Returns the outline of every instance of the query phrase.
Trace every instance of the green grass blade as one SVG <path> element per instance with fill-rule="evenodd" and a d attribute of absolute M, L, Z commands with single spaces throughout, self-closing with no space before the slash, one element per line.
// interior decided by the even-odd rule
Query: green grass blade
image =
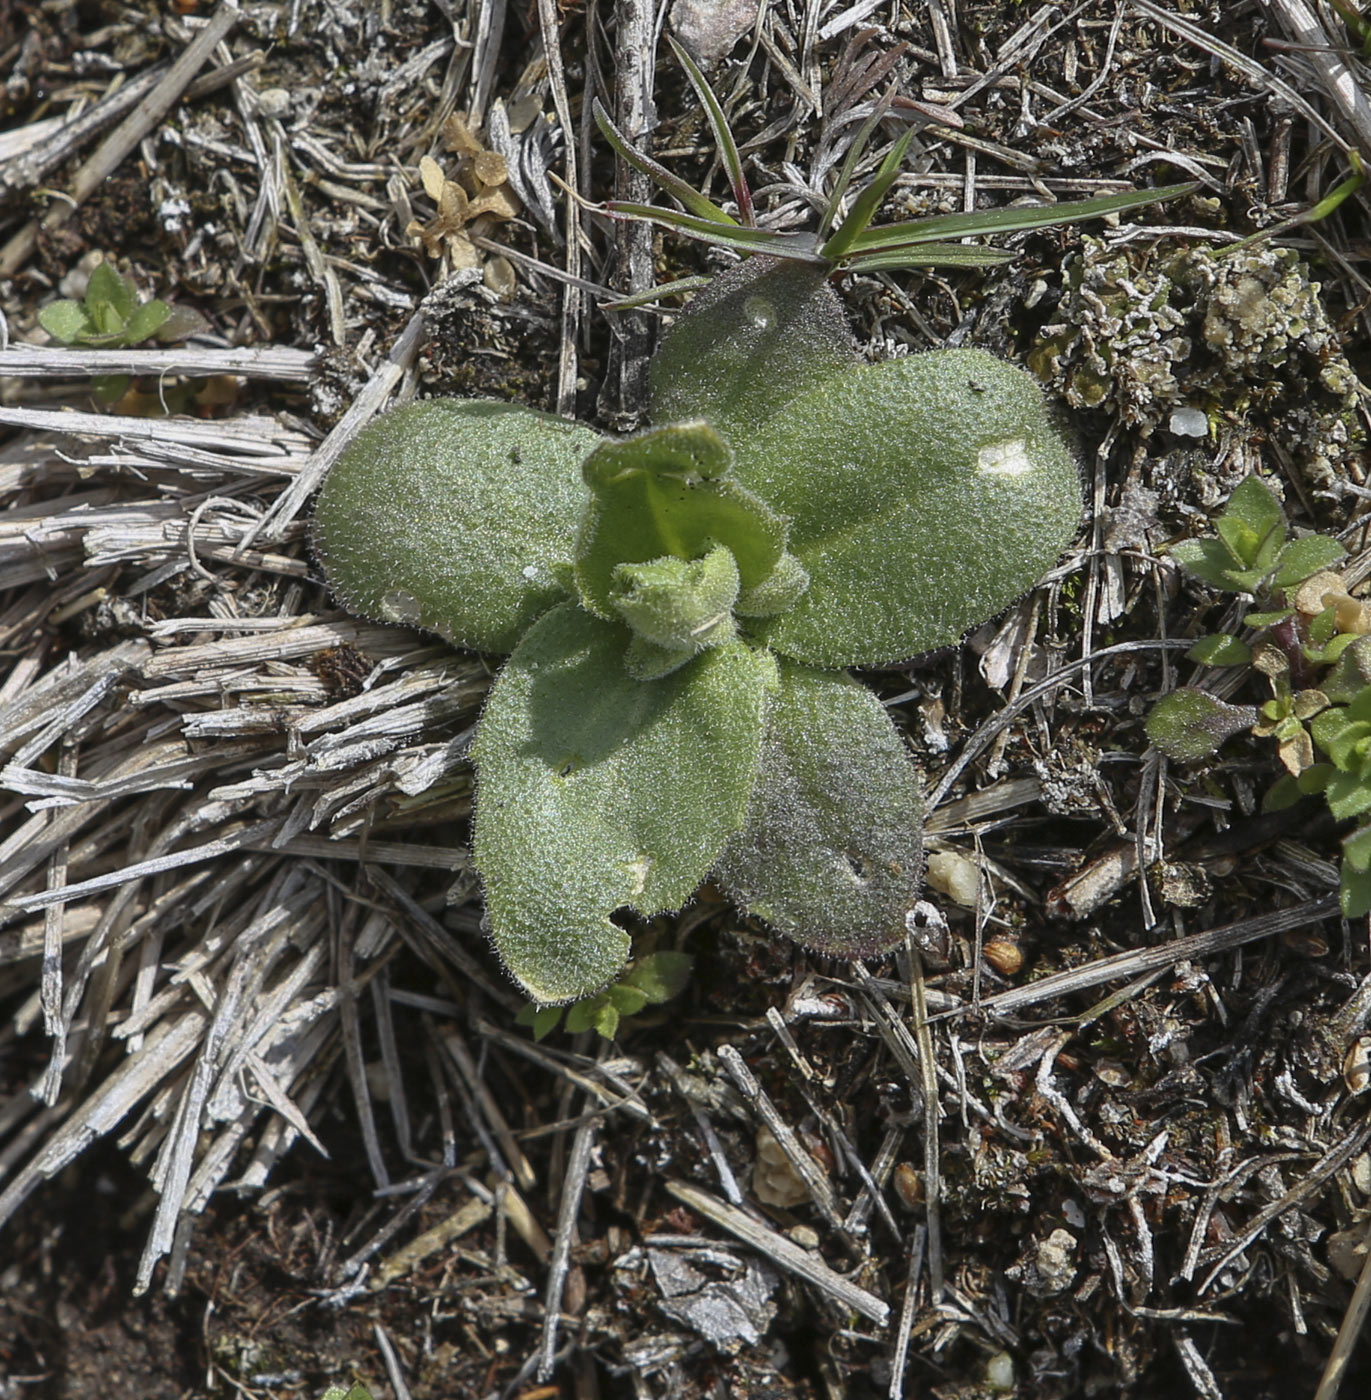
<path fill-rule="evenodd" d="M 739 222 L 749 227 L 756 225 L 751 192 L 743 172 L 740 154 L 721 104 L 691 55 L 669 34 L 667 39 L 704 107 L 739 210 Z"/>
<path fill-rule="evenodd" d="M 825 256 L 836 261 L 846 254 L 863 231 L 867 229 L 897 176 L 913 135 L 911 128 L 894 144 L 871 181 L 858 196 L 843 223 L 825 243 L 821 250 Z"/>
<path fill-rule="evenodd" d="M 873 226 L 857 234 L 849 252 L 860 252 L 940 241 L 958 237 L 1017 232 L 1061 225 L 1128 211 L 1153 203 L 1172 200 L 1199 187 L 1193 182 L 1057 204 L 1036 206 L 1015 206 L 963 214 L 930 216 L 897 224 Z"/>
<path fill-rule="evenodd" d="M 837 218 L 839 208 L 853 177 L 856 167 L 876 127 L 889 110 L 889 94 L 876 104 L 874 110 L 864 122 L 849 147 L 830 195 L 819 221 L 818 236 L 824 239 Z"/>
<path fill-rule="evenodd" d="M 737 222 L 721 208 L 689 184 L 631 145 L 609 116 L 598 98 L 593 103 L 593 116 L 606 140 L 621 158 L 650 179 L 665 192 L 675 198 L 696 217 L 720 224 L 733 226 Z"/>
<path fill-rule="evenodd" d="M 657 285 L 642 292 L 599 303 L 600 309 L 615 311 L 628 310 L 655 304 L 666 297 L 699 290 L 710 284 L 713 278 L 702 276 L 693 276 Z"/>
<path fill-rule="evenodd" d="M 657 206 L 620 201 L 607 201 L 601 209 L 612 216 L 650 221 L 703 242 L 733 249 L 743 254 L 765 254 L 803 262 L 827 262 L 821 255 L 812 234 L 791 234 L 740 226 L 732 223 L 724 225 L 716 221 Z"/>
<path fill-rule="evenodd" d="M 955 243 L 919 244 L 910 249 L 895 249 L 857 254 L 845 260 L 842 265 L 846 271 L 857 272 L 893 271 L 926 267 L 964 267 L 979 268 L 1000 266 L 1014 260 L 1017 255 L 1007 250 L 984 246 Z"/>

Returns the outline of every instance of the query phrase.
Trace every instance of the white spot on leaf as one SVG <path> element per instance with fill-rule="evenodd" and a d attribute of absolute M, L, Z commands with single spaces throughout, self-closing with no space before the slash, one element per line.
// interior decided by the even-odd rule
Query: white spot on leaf
<path fill-rule="evenodd" d="M 1033 465 L 1028 455 L 1026 444 L 1023 439 L 1015 439 L 987 445 L 981 448 L 978 456 L 977 467 L 981 472 L 1002 476 L 1020 476 L 1033 471 Z"/>

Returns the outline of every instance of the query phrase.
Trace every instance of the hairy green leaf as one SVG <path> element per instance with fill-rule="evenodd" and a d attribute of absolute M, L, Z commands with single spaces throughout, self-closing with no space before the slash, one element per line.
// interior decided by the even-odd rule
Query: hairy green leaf
<path fill-rule="evenodd" d="M 1328 568 L 1345 558 L 1347 550 L 1336 540 L 1327 536 L 1313 534 L 1291 541 L 1280 551 L 1273 581 L 1278 588 L 1290 588 L 1324 569 Z"/>
<path fill-rule="evenodd" d="M 1069 544 L 1080 522 L 1081 490 L 1075 462 L 1032 377 L 979 350 L 954 350 L 911 356 L 833 376 L 735 444 L 735 476 L 790 520 L 789 548 L 810 573 L 810 587 L 789 611 L 753 627 L 756 635 L 791 657 L 819 666 L 884 665 L 957 640 L 970 628 L 993 616 L 1038 582 Z"/>
<path fill-rule="evenodd" d="M 1215 522 L 1216 531 L 1240 564 L 1248 569 L 1269 569 L 1274 565 L 1276 554 L 1285 545 L 1287 526 L 1284 511 L 1271 490 L 1256 476 L 1248 476 L 1234 489 L 1227 504 Z"/>
<path fill-rule="evenodd" d="M 569 421 L 494 401 L 436 399 L 397 408 L 369 425 L 353 440 L 326 477 L 315 516 L 315 545 L 330 585 L 345 607 L 364 616 L 422 627 L 475 650 L 510 652 L 529 625 L 567 594 L 577 528 L 588 497 L 580 464 L 600 440 L 593 431 Z"/>
<path fill-rule="evenodd" d="M 1182 687 L 1163 697 L 1152 710 L 1146 721 L 1146 730 L 1149 740 L 1168 757 L 1181 761 L 1195 761 L 1215 754 L 1227 739 L 1251 726 L 1258 716 L 1254 707 L 1232 705 L 1195 688 Z"/>
<path fill-rule="evenodd" d="M 905 915 L 916 902 L 923 865 L 922 842 L 923 800 L 918 777 L 890 718 L 872 693 L 851 679 L 783 661 L 779 666 L 780 687 L 772 703 L 760 769 L 745 827 L 727 844 L 716 874 L 736 902 L 797 941 L 826 953 L 850 958 L 888 949 L 905 937 Z"/>
<path fill-rule="evenodd" d="M 622 980 L 623 984 L 633 987 L 642 994 L 647 1003 L 662 1004 L 681 994 L 688 984 L 694 960 L 690 954 L 664 950 L 637 959 Z"/>
<path fill-rule="evenodd" d="M 133 307 L 124 328 L 123 335 L 124 343 L 128 345 L 138 345 L 156 335 L 169 318 L 172 309 L 165 303 L 157 298 Z"/>
<path fill-rule="evenodd" d="M 97 308 L 103 306 L 112 311 L 119 324 L 126 322 L 138 303 L 136 286 L 132 281 L 120 275 L 110 262 L 102 262 L 92 273 L 88 282 L 85 302 L 98 323 Z M 111 329 L 113 325 L 100 327 L 104 329 Z"/>
<path fill-rule="evenodd" d="M 73 345 L 82 342 L 86 336 L 94 331 L 94 323 L 83 304 L 72 300 L 64 299 L 50 303 L 39 311 L 38 318 L 40 324 L 54 340 L 66 345 Z"/>
<path fill-rule="evenodd" d="M 630 633 L 566 603 L 534 624 L 494 683 L 473 750 L 478 779 L 473 856 L 484 883 L 492 939 L 510 973 L 543 1004 L 578 999 L 601 989 L 617 976 L 628 954 L 629 936 L 609 919 L 622 906 L 650 914 L 678 908 L 688 900 L 731 834 L 742 826 L 757 768 L 769 692 L 775 685 L 775 662 L 737 641 L 713 648 L 661 681 L 639 682 L 629 677 L 621 661 Z"/>
<path fill-rule="evenodd" d="M 755 257 L 724 272 L 696 296 L 665 337 L 650 366 L 652 419 L 660 423 L 703 417 L 735 446 L 764 422 L 801 395 L 862 364 L 838 298 L 826 284 L 826 269 Z"/>
<path fill-rule="evenodd" d="M 1341 870 L 1340 889 L 1340 906 L 1343 916 L 1349 918 L 1364 916 L 1371 912 L 1371 872 L 1356 869 L 1345 855 Z M 1364 834 L 1365 828 L 1343 842 L 1345 853 L 1349 842 Z"/>
<path fill-rule="evenodd" d="M 1357 637 L 1340 654 L 1333 668 L 1320 682 L 1320 688 L 1333 704 L 1347 704 L 1371 685 L 1371 637 Z"/>
<path fill-rule="evenodd" d="M 209 328 L 209 324 L 201 314 L 193 308 L 181 305 L 170 305 L 168 309 L 168 315 L 156 332 L 156 339 L 161 343 L 170 343 L 184 340 Z"/>
<path fill-rule="evenodd" d="M 1329 809 L 1334 818 L 1339 821 L 1361 815 L 1371 809 L 1371 783 L 1364 779 L 1359 774 L 1340 772 L 1331 778 L 1324 792 Z"/>
<path fill-rule="evenodd" d="M 1238 562 L 1224 543 L 1220 539 L 1206 537 L 1178 542 L 1170 547 L 1168 552 L 1184 569 L 1212 587 L 1221 591 L 1238 592 L 1247 591 L 1247 584 L 1234 581 Z"/>
<path fill-rule="evenodd" d="M 635 643 L 647 644 L 636 659 L 630 650 L 629 669 L 640 680 L 664 675 L 702 650 L 731 639 L 737 632 L 732 612 L 739 590 L 739 573 L 732 554 L 720 544 L 702 558 L 690 561 L 670 556 L 645 563 L 617 565 L 613 577 L 613 607 L 635 634 Z"/>
<path fill-rule="evenodd" d="M 1240 639 L 1224 634 L 1215 634 L 1199 639 L 1186 654 L 1191 660 L 1214 667 L 1224 667 L 1250 664 L 1252 656 L 1251 647 Z"/>

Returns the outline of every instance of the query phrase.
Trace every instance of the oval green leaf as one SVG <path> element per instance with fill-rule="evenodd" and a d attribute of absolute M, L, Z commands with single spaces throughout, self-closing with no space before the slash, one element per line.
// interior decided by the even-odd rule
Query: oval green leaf
<path fill-rule="evenodd" d="M 779 690 L 772 702 L 760 768 L 745 827 L 727 844 L 716 873 L 731 897 L 745 909 L 802 944 L 831 955 L 853 957 L 885 951 L 905 938 L 905 917 L 917 899 L 923 867 L 922 832 L 924 803 L 917 773 L 884 708 L 869 690 L 849 678 L 781 661 Z"/>
<path fill-rule="evenodd" d="M 623 668 L 630 632 L 567 603 L 536 622 L 495 680 L 473 750 L 478 779 L 473 855 L 484 884 L 491 935 L 504 964 L 532 998 L 543 1004 L 579 999 L 600 990 L 619 974 L 629 952 L 629 936 L 609 916 L 624 906 L 648 915 L 684 905 L 744 819 L 758 764 L 769 691 L 774 687 L 775 662 L 737 641 L 714 647 L 660 681 L 634 681 Z"/>
<path fill-rule="evenodd" d="M 834 377 L 735 444 L 735 478 L 790 520 L 788 547 L 810 574 L 810 586 L 792 609 L 754 629 L 770 645 L 793 658 L 820 666 L 885 665 L 956 641 L 1038 583 L 1072 540 L 1081 518 L 1081 486 L 1075 462 L 1032 377 L 979 350 L 949 350 L 894 360 Z"/>
<path fill-rule="evenodd" d="M 664 423 L 699 417 L 709 420 L 735 446 L 800 395 L 860 366 L 855 342 L 838 299 L 826 282 L 830 268 L 755 256 L 719 275 L 692 301 L 667 334 L 650 365 L 652 421 Z"/>
<path fill-rule="evenodd" d="M 346 609 L 370 618 L 418 626 L 477 651 L 510 652 L 531 623 L 566 596 L 578 526 L 588 497 L 581 475 L 581 463 L 601 439 L 591 430 L 570 421 L 497 402 L 436 399 L 400 407 L 369 424 L 345 450 L 324 481 L 315 516 L 315 547 L 332 589 Z"/>
<path fill-rule="evenodd" d="M 1232 705 L 1196 688 L 1182 687 L 1161 698 L 1145 721 L 1148 739 L 1163 753 L 1176 761 L 1194 761 L 1213 756 L 1228 738 L 1250 727 L 1258 717 L 1255 707 Z"/>

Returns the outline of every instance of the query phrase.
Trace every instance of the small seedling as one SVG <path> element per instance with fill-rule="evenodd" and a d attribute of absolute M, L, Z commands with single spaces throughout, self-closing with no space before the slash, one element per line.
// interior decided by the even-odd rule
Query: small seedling
<path fill-rule="evenodd" d="M 675 952 L 660 952 L 637 959 L 626 968 L 612 985 L 603 991 L 567 1005 L 525 1005 L 516 1019 L 518 1024 L 531 1027 L 536 1041 L 544 1040 L 565 1018 L 565 1031 L 573 1034 L 592 1029 L 605 1039 L 613 1039 L 624 1023 L 651 1005 L 661 1005 L 682 993 L 688 983 L 693 960 L 689 955 Z"/>
<path fill-rule="evenodd" d="M 602 133 L 618 155 L 679 203 L 680 208 L 620 201 L 593 206 L 614 217 L 650 221 L 686 237 L 747 256 L 762 255 L 803 263 L 825 270 L 872 273 L 933 267 L 993 268 L 1014 260 L 1013 251 L 964 242 L 968 238 L 1065 226 L 1176 198 L 1197 188 L 1193 182 L 1062 203 L 1026 204 L 879 224 L 872 222 L 894 185 L 914 134 L 910 130 L 894 142 L 868 183 L 849 202 L 848 193 L 868 144 L 890 112 L 889 98 L 880 100 L 849 146 L 813 232 L 786 232 L 759 227 L 739 148 L 716 95 L 687 51 L 668 36 L 671 47 L 702 103 L 733 195 L 736 217 L 633 145 L 596 100 L 593 114 Z M 693 277 L 614 304 L 622 308 L 703 284 Z"/>
<path fill-rule="evenodd" d="M 140 302 L 135 282 L 121 275 L 110 262 L 103 262 L 93 270 L 83 300 L 60 299 L 42 308 L 37 315 L 40 324 L 56 342 L 68 346 L 81 346 L 94 349 L 111 349 L 135 346 L 154 339 L 162 343 L 174 343 L 206 328 L 206 321 L 192 308 L 173 306 L 159 299 Z M 94 393 L 104 403 L 114 403 L 128 390 L 130 379 L 125 375 L 102 375 L 93 378 Z"/>
<path fill-rule="evenodd" d="M 1259 707 L 1231 705 L 1195 687 L 1181 687 L 1158 702 L 1147 721 L 1148 738 L 1166 755 L 1186 762 L 1210 757 L 1229 738 L 1245 729 L 1258 737 L 1275 739 L 1286 774 L 1267 792 L 1265 810 L 1281 810 L 1308 794 L 1322 793 L 1335 820 L 1359 819 L 1357 827 L 1344 841 L 1339 895 L 1343 913 L 1350 917 L 1371 912 L 1371 626 L 1371 607 L 1350 595 L 1333 567 L 1346 555 L 1338 541 L 1315 533 L 1292 539 L 1281 505 L 1267 486 L 1253 476 L 1240 484 L 1215 522 L 1216 536 L 1178 544 L 1171 552 L 1186 570 L 1219 590 L 1253 595 L 1256 606 L 1243 617 L 1249 638 L 1220 633 L 1200 639 L 1188 654 L 1193 660 L 1215 667 L 1247 666 L 1264 675 L 1272 696 Z"/>

